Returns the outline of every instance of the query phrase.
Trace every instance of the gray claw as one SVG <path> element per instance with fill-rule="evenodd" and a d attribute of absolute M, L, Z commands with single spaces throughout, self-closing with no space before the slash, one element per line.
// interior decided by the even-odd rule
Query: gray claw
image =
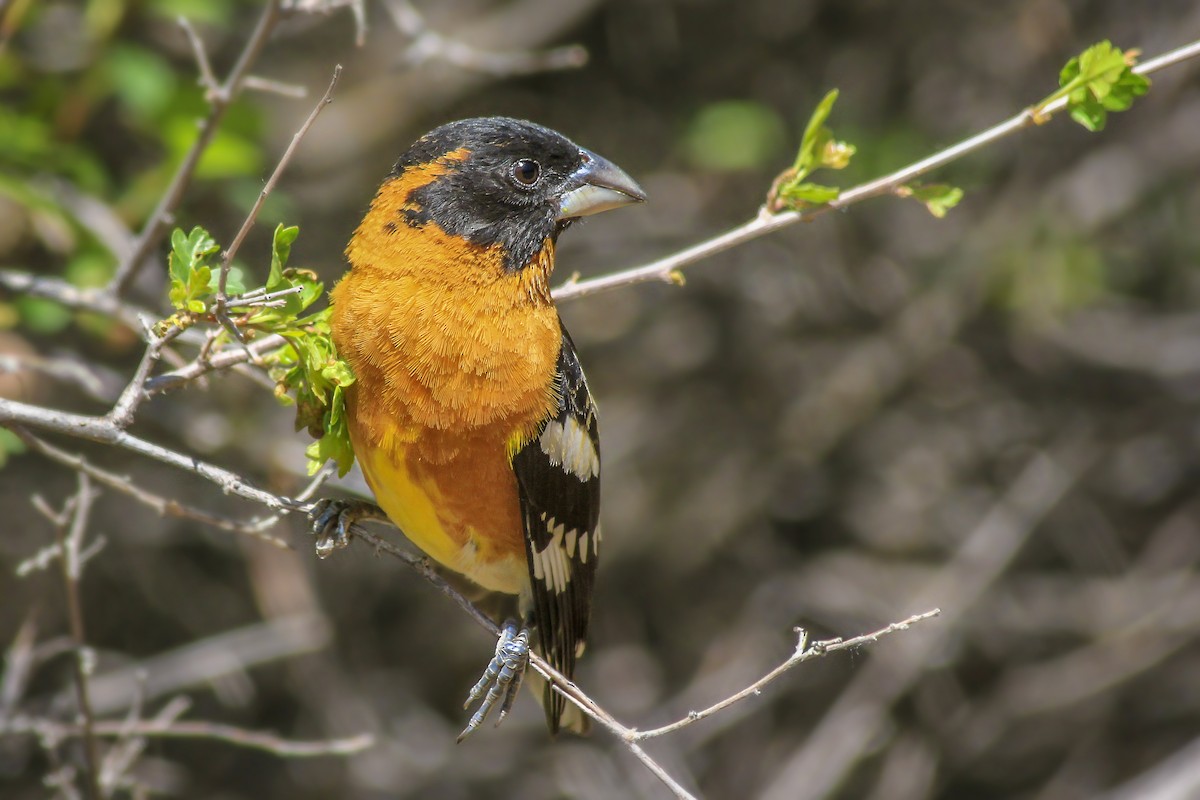
<path fill-rule="evenodd" d="M 511 708 L 521 685 L 529 660 L 529 631 L 526 627 L 519 630 L 514 620 L 507 620 L 504 625 L 493 656 L 480 679 L 471 690 L 464 708 L 483 696 L 482 702 L 456 741 L 461 742 L 482 724 L 493 707 L 503 696 L 496 724 L 501 723 Z"/>

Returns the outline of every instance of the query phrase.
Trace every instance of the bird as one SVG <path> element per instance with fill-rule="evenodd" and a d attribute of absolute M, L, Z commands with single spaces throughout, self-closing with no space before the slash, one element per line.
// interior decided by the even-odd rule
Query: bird
<path fill-rule="evenodd" d="M 568 680 L 586 644 L 602 532 L 599 523 L 600 451 L 596 408 L 573 343 L 554 305 L 549 284 L 559 236 L 580 218 L 647 200 L 644 190 L 615 164 L 541 124 L 505 117 L 481 117 L 447 123 L 422 136 L 403 153 L 381 185 L 345 251 L 350 267 L 330 294 L 332 342 L 356 378 L 346 393 L 346 415 L 353 452 L 377 504 L 340 500 L 319 502 L 312 515 L 319 556 L 347 545 L 354 522 L 377 517 L 389 520 L 432 560 L 488 591 L 517 596 L 518 619 L 504 619 L 495 652 L 463 708 L 483 699 L 458 740 L 475 731 L 498 702 L 497 726 L 513 705 L 533 647 Z M 547 682 L 541 700 L 551 735 L 587 724 Z"/>

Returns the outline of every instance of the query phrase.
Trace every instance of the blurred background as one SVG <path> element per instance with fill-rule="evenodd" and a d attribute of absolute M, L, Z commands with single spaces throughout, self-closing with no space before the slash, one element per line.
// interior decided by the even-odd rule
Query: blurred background
<path fill-rule="evenodd" d="M 942 221 L 911 200 L 877 199 L 716 256 L 688 269 L 686 286 L 632 286 L 562 306 L 602 412 L 605 546 L 590 648 L 577 673 L 580 686 L 627 725 L 652 728 L 733 693 L 791 654 L 799 625 L 816 638 L 857 635 L 936 606 L 943 616 L 869 647 L 804 664 L 735 708 L 646 747 L 681 782 L 707 798 L 1180 798 L 1200 796 L 1200 424 L 1200 182 L 1200 67 L 1191 63 L 1156 75 L 1150 94 L 1095 135 L 1064 119 L 1006 140 L 930 177 L 964 187 L 966 199 Z M 847 171 L 816 178 L 846 186 L 887 173 L 996 123 L 1051 92 L 1064 62 L 1101 38 L 1153 55 L 1200 37 L 1200 10 L 1190 0 L 1010 0 L 995 3 L 859 0 L 455 0 L 417 3 L 425 29 L 492 54 L 582 45 L 589 58 L 581 69 L 498 76 L 424 52 L 379 2 L 366 2 L 363 46 L 348 8 L 289 15 L 269 41 L 253 75 L 309 88 L 307 100 L 248 90 L 229 111 L 176 218 L 227 243 L 338 62 L 346 68 L 333 101 L 306 139 L 240 255 L 248 275 L 265 278 L 274 224 L 301 225 L 291 262 L 337 279 L 343 245 L 395 157 L 423 131 L 460 116 L 503 114 L 536 119 L 615 161 L 642 183 L 652 202 L 573 227 L 559 245 L 560 276 L 600 274 L 668 254 L 753 217 L 775 173 L 789 165 L 811 108 L 832 87 L 842 92 L 829 125 L 859 150 Z M 522 697 L 508 722 L 455 746 L 464 695 L 492 650 L 492 639 L 412 571 L 360 544 L 318 563 L 300 519 L 276 527 L 293 551 L 164 516 L 108 491 L 98 499 L 90 535 L 107 541 L 82 577 L 88 641 L 97 649 L 92 700 L 102 718 L 149 717 L 180 695 L 192 703 L 183 719 L 218 721 L 306 740 L 373 733 L 376 746 L 354 756 L 291 760 L 218 742 L 153 739 L 127 774 L 154 796 L 220 798 L 660 798 L 670 794 L 607 733 L 549 741 L 537 705 Z M 206 108 L 179 15 L 192 21 L 221 77 L 240 53 L 261 5 L 237 0 L 0 1 L 0 266 L 103 286 L 120 247 L 153 209 Z M 0 642 L 34 636 L 32 681 L 0 709 L 71 720 L 73 699 L 62 588 L 54 569 L 16 577 L 15 566 L 54 540 L 51 525 L 29 503 L 35 492 L 57 505 L 75 490 L 75 475 L 5 440 L 0 482 Z M 141 357 L 137 336 L 113 320 L 13 293 L 0 295 L 0 395 L 92 414 L 105 411 Z M 261 385 L 229 373 L 145 404 L 133 431 L 287 493 L 302 486 L 306 437 Z M 157 493 L 241 519 L 264 512 L 195 478 L 115 450 L 56 440 Z M 32 736 L 0 736 L 0 794 L 17 799 L 47 796 L 43 779 L 59 767 Z M 128 298 L 164 312 L 165 269 L 146 269 Z"/>

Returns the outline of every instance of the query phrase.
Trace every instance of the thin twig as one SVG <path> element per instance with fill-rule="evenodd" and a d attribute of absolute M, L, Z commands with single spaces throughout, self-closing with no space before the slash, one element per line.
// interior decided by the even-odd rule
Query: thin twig
<path fill-rule="evenodd" d="M 258 91 L 274 94 L 294 99 L 305 99 L 308 95 L 308 88 L 302 85 L 286 83 L 281 81 L 250 75 L 243 82 L 243 89 Z"/>
<path fill-rule="evenodd" d="M 898 632 L 908 630 L 911 626 L 939 615 L 939 608 L 914 615 L 870 633 L 847 639 L 837 639 L 818 641 L 808 645 L 806 631 L 797 629 L 799 637 L 797 646 L 791 656 L 781 664 L 747 687 L 701 711 L 694 711 L 673 723 L 649 730 L 632 732 L 632 740 L 639 741 L 668 734 L 708 717 L 746 698 L 759 695 L 764 687 L 800 663 L 835 652 L 877 642 L 880 638 Z"/>
<path fill-rule="evenodd" d="M 214 305 L 214 313 L 218 320 L 240 341 L 242 336 L 239 330 L 233 324 L 227 324 L 227 283 L 233 260 L 250 230 L 255 223 L 263 205 L 291 160 L 299 145 L 325 107 L 331 103 L 332 95 L 341 74 L 342 67 L 339 63 L 334 69 L 331 80 L 324 94 L 291 140 L 230 245 L 224 252 L 220 268 L 217 293 Z"/>
<path fill-rule="evenodd" d="M 278 514 L 259 519 L 238 520 L 216 515 L 211 513 L 150 492 L 132 482 L 129 477 L 106 471 L 93 465 L 80 455 L 66 452 L 31 434 L 20 426 L 12 428 L 14 432 L 29 449 L 71 469 L 85 474 L 100 484 L 120 492 L 157 511 L 162 515 L 192 520 L 229 532 L 247 535 L 282 549 L 293 549 L 291 543 L 266 532 L 282 519 Z M 325 470 L 316 477 L 323 480 L 330 474 Z M 298 499 L 306 501 L 307 497 L 303 494 Z M 306 492 L 315 491 L 311 486 Z"/>
<path fill-rule="evenodd" d="M 206 103 L 213 103 L 220 88 L 219 83 L 212 68 L 204 45 L 198 34 L 187 18 L 181 15 L 177 19 L 177 23 L 183 31 L 188 41 L 198 68 L 200 85 L 204 87 Z"/>
<path fill-rule="evenodd" d="M 79 591 L 82 542 L 90 516 L 90 512 L 95 495 L 87 476 L 81 473 L 78 477 L 79 488 L 70 506 L 70 525 L 54 525 L 60 553 L 61 576 L 63 581 L 70 632 L 74 647 L 73 667 L 78 705 L 81 717 L 80 734 L 83 740 L 86 770 L 85 785 L 88 796 L 94 800 L 101 800 L 98 749 L 94 731 L 95 719 L 89 693 L 89 682 L 92 658 L 87 649 L 81 597 Z"/>
<path fill-rule="evenodd" d="M 800 211 L 769 212 L 763 207 L 755 218 L 723 234 L 653 262 L 582 281 L 570 280 L 555 288 L 553 295 L 556 301 L 571 300 L 624 286 L 653 281 L 678 284 L 680 269 L 756 238 L 836 210 L 841 210 L 866 199 L 893 193 L 916 178 L 946 165 L 1012 134 L 1044 122 L 1067 107 L 1066 97 L 1038 108 L 1029 107 L 1003 122 L 948 148 L 885 176 L 843 191 L 838 198 L 824 205 Z M 1200 56 L 1200 40 L 1136 65 L 1132 70 L 1136 74 L 1147 75 Z"/>
<path fill-rule="evenodd" d="M 107 289 L 112 294 L 120 294 L 136 276 L 147 256 L 158 244 L 173 219 L 173 215 L 182 200 L 202 156 L 211 142 L 226 112 L 239 93 L 250 68 L 257 59 L 280 18 L 280 0 L 268 0 L 256 26 L 225 81 L 214 89 L 206 84 L 206 96 L 209 101 L 209 114 L 201 121 L 196 138 L 138 237 L 132 251 L 121 263 Z M 203 57 L 198 64 L 203 85 L 211 78 L 211 67 L 205 75 L 207 58 Z"/>
<path fill-rule="evenodd" d="M 271 350 L 278 348 L 286 343 L 286 339 L 277 333 L 247 344 L 246 349 L 225 349 L 206 359 L 198 359 L 163 375 L 156 376 L 148 381 L 145 391 L 152 396 L 178 388 L 211 372 L 237 367 L 263 355 Z"/>
<path fill-rule="evenodd" d="M 147 327 L 145 334 L 148 338 L 148 342 L 135 373 L 108 414 L 107 419 L 115 426 L 122 429 L 128 428 L 132 423 L 137 409 L 148 395 L 144 387 L 151 371 L 159 359 L 162 347 L 170 339 L 157 336 Z M 176 327 L 173 331 L 179 331 Z"/>

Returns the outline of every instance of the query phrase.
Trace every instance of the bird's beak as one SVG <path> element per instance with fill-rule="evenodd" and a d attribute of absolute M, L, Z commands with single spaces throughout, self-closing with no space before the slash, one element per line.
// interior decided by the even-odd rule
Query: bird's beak
<path fill-rule="evenodd" d="M 622 170 L 607 160 L 587 150 L 582 150 L 585 164 L 571 176 L 571 188 L 561 196 L 558 220 L 562 221 L 594 214 L 647 200 L 646 194 L 636 182 Z"/>

